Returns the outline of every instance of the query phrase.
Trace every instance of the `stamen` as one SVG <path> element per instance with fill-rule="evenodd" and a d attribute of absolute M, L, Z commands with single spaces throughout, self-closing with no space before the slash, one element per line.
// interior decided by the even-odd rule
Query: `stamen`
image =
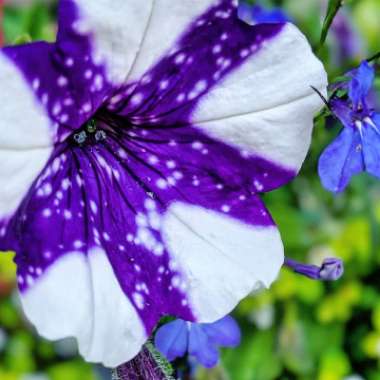
<path fill-rule="evenodd" d="M 94 145 L 105 140 L 106 140 L 107 136 L 106 132 L 102 129 L 98 129 L 97 123 L 95 119 L 91 119 L 85 123 L 79 131 L 72 136 L 75 143 L 81 147 L 88 145 Z"/>
<path fill-rule="evenodd" d="M 105 131 L 101 130 L 100 130 L 95 133 L 95 139 L 97 142 L 104 141 L 107 137 L 107 135 Z"/>
<path fill-rule="evenodd" d="M 294 260 L 286 258 L 284 265 L 291 269 L 295 272 L 302 275 L 315 280 L 330 281 L 335 281 L 342 277 L 344 270 L 344 266 L 342 260 L 337 258 L 329 258 L 325 259 L 321 267 L 315 265 L 311 265 L 300 263 Z"/>
<path fill-rule="evenodd" d="M 74 139 L 77 144 L 80 145 L 84 144 L 87 139 L 87 133 L 85 131 L 81 131 L 73 136 Z"/>

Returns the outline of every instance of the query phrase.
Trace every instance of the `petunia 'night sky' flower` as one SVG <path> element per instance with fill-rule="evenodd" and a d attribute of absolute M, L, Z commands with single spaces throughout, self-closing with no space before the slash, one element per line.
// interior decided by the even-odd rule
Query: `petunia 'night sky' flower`
<path fill-rule="evenodd" d="M 344 100 L 334 96 L 330 101 L 330 106 L 332 111 L 342 123 L 344 127 L 339 135 L 326 149 L 322 154 L 319 161 L 319 173 L 324 187 L 330 191 L 338 193 L 344 190 L 348 184 L 352 176 L 360 173 L 364 171 L 380 179 L 380 114 L 375 112 L 370 106 L 367 101 L 367 97 L 374 80 L 374 69 L 364 60 L 359 67 L 348 74 L 350 80 L 339 87 L 346 88 L 348 92 L 348 99 Z"/>
<path fill-rule="evenodd" d="M 276 8 L 268 9 L 263 6 L 259 4 L 249 4 L 240 0 L 238 10 L 238 18 L 251 25 L 263 23 L 282 23 L 291 21 L 290 17 L 280 8 Z"/>
<path fill-rule="evenodd" d="M 148 0 L 61 0 L 59 4 L 59 31 L 55 44 L 40 42 L 2 49 L 0 53 L 1 106 L 0 137 L 0 250 L 15 250 L 23 309 L 43 337 L 54 339 L 77 337 L 80 352 L 86 360 L 116 366 L 135 357 L 162 315 L 172 315 L 188 321 L 213 322 L 230 312 L 240 300 L 254 289 L 270 286 L 283 264 L 283 247 L 279 232 L 259 196 L 288 182 L 298 173 L 309 147 L 314 115 L 322 103 L 310 86 L 325 92 L 327 75 L 303 35 L 291 24 L 264 24 L 252 27 L 237 19 L 237 2 L 229 0 Z"/>
<path fill-rule="evenodd" d="M 210 324 L 202 324 L 187 322 L 179 319 L 168 323 L 159 328 L 155 337 L 155 344 L 158 350 L 170 361 L 182 357 L 187 353 L 191 356 L 194 356 L 198 362 L 207 368 L 212 368 L 218 363 L 219 359 L 218 347 L 235 347 L 240 344 L 241 336 L 239 326 L 231 316 L 227 316 L 218 321 Z"/>

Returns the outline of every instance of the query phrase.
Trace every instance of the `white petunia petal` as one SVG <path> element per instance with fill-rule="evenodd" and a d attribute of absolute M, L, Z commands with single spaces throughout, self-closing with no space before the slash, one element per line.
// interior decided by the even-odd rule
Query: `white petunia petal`
<path fill-rule="evenodd" d="M 7 57 L 0 53 L 0 81 L 4 90 L 0 92 L 1 115 L 0 126 L 0 219 L 10 216 L 16 209 L 36 177 L 43 168 L 51 152 L 52 147 L 50 127 L 51 123 L 46 112 L 38 102 L 20 71 L 9 61 Z"/>
<path fill-rule="evenodd" d="M 84 0 L 61 0 L 61 8 L 68 7 L 74 4 L 78 9 L 79 19 L 75 20 L 73 27 L 75 31 L 87 35 L 91 34 L 94 38 L 94 58 L 101 63 L 106 63 L 108 78 L 111 82 L 123 82 L 126 78 L 133 64 L 138 53 L 152 13 L 153 4 L 153 0 L 144 1 L 140 0 L 98 0 L 94 1 Z M 61 19 L 61 23 L 65 23 L 69 20 Z"/>
<path fill-rule="evenodd" d="M 239 301 L 253 290 L 257 290 L 263 287 L 269 287 L 276 278 L 283 263 L 283 247 L 280 235 L 276 226 L 252 226 L 225 215 L 202 208 L 174 202 L 170 207 L 164 220 L 163 227 L 164 239 L 173 261 L 183 273 L 186 278 L 187 292 L 195 316 L 202 322 L 213 322 L 231 311 Z"/>
<path fill-rule="evenodd" d="M 99 249 L 95 249 L 89 252 L 88 258 L 81 253 L 71 253 L 64 256 L 60 259 L 26 292 L 21 294 L 22 303 L 26 316 L 36 327 L 41 335 L 50 340 L 56 340 L 67 337 L 76 337 L 78 341 L 79 351 L 90 362 L 101 362 L 108 367 L 114 367 L 135 356 L 140 350 L 142 345 L 147 339 L 145 329 L 135 309 L 121 289 L 105 252 Z"/>
<path fill-rule="evenodd" d="M 206 12 L 210 6 L 216 3 L 214 0 L 186 0 L 182 1 L 164 0 L 156 0 L 153 6 L 149 24 L 146 29 L 146 32 L 135 63 L 128 78 L 132 80 L 138 79 L 164 55 L 169 52 L 173 52 L 179 48 L 176 44 L 181 36 L 188 31 L 192 24 L 198 17 Z M 182 63 L 181 59 L 185 60 L 189 57 L 180 55 L 177 60 L 178 64 Z"/>
<path fill-rule="evenodd" d="M 326 73 L 320 61 L 314 56 L 306 39 L 292 24 L 288 24 L 277 36 L 270 40 L 255 54 L 200 101 L 192 119 L 202 130 L 223 141 L 257 154 L 276 163 L 298 172 L 304 160 L 310 144 L 313 125 L 313 117 L 322 105 L 321 98 L 313 91 L 312 86 L 325 93 L 327 82 Z"/>

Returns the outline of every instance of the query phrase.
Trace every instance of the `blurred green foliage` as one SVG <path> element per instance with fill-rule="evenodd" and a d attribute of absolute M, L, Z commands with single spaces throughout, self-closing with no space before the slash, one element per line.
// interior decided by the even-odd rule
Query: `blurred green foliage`
<path fill-rule="evenodd" d="M 344 195 L 334 196 L 322 189 L 317 174 L 317 160 L 322 150 L 339 130 L 339 125 L 327 130 L 324 119 L 317 119 L 312 148 L 300 176 L 290 185 L 265 196 L 266 203 L 280 227 L 287 255 L 300 260 L 318 264 L 327 256 L 338 256 L 344 259 L 346 267 L 345 277 L 334 285 L 314 282 L 284 270 L 276 284 L 268 291 L 250 296 L 239 305 L 236 314 L 243 331 L 243 342 L 238 349 L 224 351 L 221 365 L 212 371 L 200 370 L 197 379 L 218 380 L 334 380 L 353 379 L 380 380 L 380 184 L 366 175 L 356 177 Z M 23 318 L 14 287 L 15 271 L 11 252 L 0 256 L 0 380 L 91 380 L 100 378 L 100 372 L 81 360 L 70 343 L 50 343 L 39 338 Z M 366 56 L 370 56 L 380 49 L 380 0 L 375 0 L 346 1 L 345 9 L 360 38 L 362 55 L 337 63 L 333 44 L 329 35 L 326 45 L 317 52 L 327 67 L 331 79 L 343 73 Z M 35 0 L 28 6 L 7 6 L 5 10 L 4 29 L 8 44 L 40 39 L 53 40 L 55 33 L 55 7 Z M 325 9 L 318 0 L 286 1 L 268 1 L 262 3 L 283 6 L 308 37 L 313 47 L 318 48 Z M 361 377 L 348 377 L 355 374 Z"/>

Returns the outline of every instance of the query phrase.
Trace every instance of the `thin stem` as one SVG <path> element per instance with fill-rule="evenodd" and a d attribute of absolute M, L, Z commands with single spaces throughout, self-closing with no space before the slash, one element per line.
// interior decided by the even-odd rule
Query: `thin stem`
<path fill-rule="evenodd" d="M 3 23 L 3 1 L 5 0 L 0 0 L 0 47 L 2 47 L 4 43 Z"/>
<path fill-rule="evenodd" d="M 367 59 L 367 63 L 368 62 L 374 61 L 380 58 L 380 51 L 371 57 Z"/>
<path fill-rule="evenodd" d="M 335 18 L 338 13 L 338 12 L 343 5 L 343 0 L 329 0 L 329 3 L 327 13 L 324 21 L 320 39 L 320 46 L 321 48 L 324 44 L 331 26 L 333 23 Z"/>

